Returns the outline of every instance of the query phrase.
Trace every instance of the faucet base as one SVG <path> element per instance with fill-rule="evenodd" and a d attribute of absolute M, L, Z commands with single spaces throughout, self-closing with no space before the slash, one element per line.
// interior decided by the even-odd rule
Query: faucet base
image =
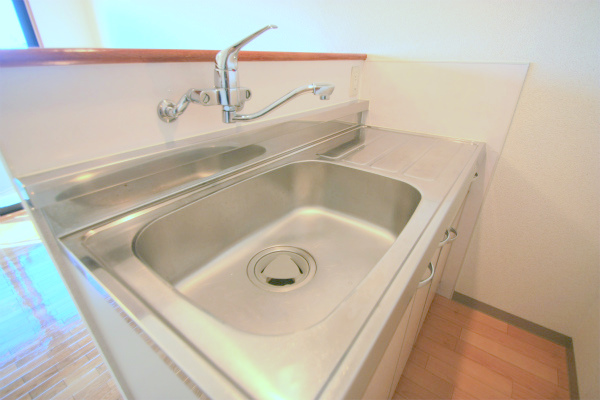
<path fill-rule="evenodd" d="M 175 103 L 169 100 L 162 100 L 157 107 L 157 112 L 160 119 L 165 122 L 169 123 L 175 121 L 178 117 L 174 112 L 176 105 Z"/>
<path fill-rule="evenodd" d="M 235 110 L 231 111 L 223 110 L 222 115 L 222 121 L 225 123 L 233 123 L 235 122 L 234 118 L 236 113 Z"/>

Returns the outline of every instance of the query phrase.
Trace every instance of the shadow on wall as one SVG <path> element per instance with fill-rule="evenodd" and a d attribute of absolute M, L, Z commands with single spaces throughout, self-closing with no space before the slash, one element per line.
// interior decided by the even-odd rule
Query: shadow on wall
<path fill-rule="evenodd" d="M 588 235 L 585 227 L 573 223 L 573 219 L 568 210 L 553 203 L 546 193 L 534 189 L 529 176 L 525 177 L 507 160 L 501 158 L 495 179 L 481 211 L 457 286 L 457 290 L 481 301 L 572 337 L 579 322 L 580 314 L 571 312 L 575 309 L 587 309 L 593 299 L 590 295 L 598 293 L 597 280 L 590 279 L 597 271 L 597 253 L 590 250 L 597 246 L 596 237 Z M 579 238 L 566 246 L 567 237 Z M 556 278 L 565 274 L 565 280 Z"/>

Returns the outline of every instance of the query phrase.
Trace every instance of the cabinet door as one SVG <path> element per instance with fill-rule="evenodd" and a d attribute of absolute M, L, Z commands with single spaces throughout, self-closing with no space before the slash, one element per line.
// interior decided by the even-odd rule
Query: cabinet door
<path fill-rule="evenodd" d="M 452 247 L 452 243 L 458 236 L 458 225 L 464 209 L 466 201 L 466 198 L 462 204 L 458 212 L 451 225 L 451 229 L 454 229 L 454 233 L 449 231 L 449 234 L 454 235 L 448 243 L 442 247 L 442 250 L 438 261 L 440 276 L 435 283 L 436 293 L 445 268 L 447 259 L 449 254 Z"/>
<path fill-rule="evenodd" d="M 398 361 L 399 356 L 403 343 L 408 322 L 411 312 L 413 304 L 411 300 L 383 356 L 363 396 L 363 400 L 388 399 L 393 395 L 395 389 L 395 385 L 393 385 L 394 375 Z"/>
<path fill-rule="evenodd" d="M 405 339 L 401 350 L 393 382 L 394 390 L 397 385 L 402 375 L 406 363 L 409 357 L 420 328 L 420 323 L 425 305 L 431 285 L 435 269 L 433 261 L 437 259 L 439 255 L 439 248 L 435 253 L 429 266 L 422 276 L 421 281 L 413 298 L 413 307 L 407 327 Z"/>
<path fill-rule="evenodd" d="M 464 200 L 452 223 L 450 228 L 446 231 L 446 235 L 440 244 L 441 246 L 438 252 L 439 257 L 437 258 L 436 269 L 425 304 L 423 314 L 419 326 L 419 331 L 426 317 L 431 304 L 439 286 L 444 270 L 447 258 L 454 240 L 458 237 L 458 232 L 454 227 L 458 225 L 465 202 Z"/>

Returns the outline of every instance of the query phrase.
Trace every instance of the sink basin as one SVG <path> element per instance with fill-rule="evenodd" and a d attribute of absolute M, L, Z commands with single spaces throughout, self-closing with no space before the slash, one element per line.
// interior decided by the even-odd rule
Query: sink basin
<path fill-rule="evenodd" d="M 193 304 L 235 329 L 261 335 L 282 335 L 306 329 L 325 319 L 357 286 L 390 248 L 413 214 L 421 199 L 419 191 L 405 182 L 353 168 L 321 161 L 303 161 L 285 165 L 230 186 L 154 220 L 143 227 L 134 238 L 133 249 L 136 257 Z"/>
<path fill-rule="evenodd" d="M 111 216 L 61 237 L 63 249 L 76 267 L 101 287 L 185 376 L 213 398 L 315 399 L 320 398 L 360 398 L 397 326 L 453 212 L 457 211 L 476 167 L 474 151 L 481 159 L 484 149 L 471 145 L 366 127 L 345 132 L 292 149 L 284 145 L 290 137 L 280 136 L 227 150 L 181 166 L 181 174 L 170 175 L 179 166 L 152 174 L 164 179 L 152 180 L 147 174 L 132 182 L 139 186 L 169 185 L 172 178 L 190 177 L 194 186 L 181 185 L 139 203 L 142 207 L 96 207 Z M 78 207 L 74 199 L 57 203 L 61 215 L 83 217 L 95 207 Z M 210 174 L 208 159 L 223 167 L 234 165 L 224 173 Z M 113 192 L 114 186 L 90 194 L 89 202 Z M 208 178 L 199 177 L 198 172 L 209 171 Z"/>

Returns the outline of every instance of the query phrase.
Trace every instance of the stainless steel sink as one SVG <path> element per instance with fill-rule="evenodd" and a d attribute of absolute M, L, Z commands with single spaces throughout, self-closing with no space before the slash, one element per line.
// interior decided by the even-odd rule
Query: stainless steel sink
<path fill-rule="evenodd" d="M 279 135 L 250 146 L 237 147 L 225 153 L 251 160 L 197 181 L 189 187 L 134 208 L 121 207 L 122 212 L 62 236 L 61 242 L 73 263 L 91 275 L 188 377 L 217 398 L 246 398 L 291 399 L 360 397 L 389 341 L 446 226 L 450 208 L 458 208 L 457 199 L 466 193 L 481 147 L 447 140 L 363 127 L 337 134 L 297 147 L 285 147 L 289 138 Z M 73 210 L 103 210 L 114 210 L 109 207 L 75 207 L 74 201 L 57 203 L 58 215 L 70 216 Z M 172 175 L 158 171 L 156 186 L 168 185 Z M 151 187 L 154 181 L 142 176 L 143 187 Z M 101 190 L 89 197 L 97 196 L 105 197 Z M 195 166 L 188 179 L 194 179 Z"/>
<path fill-rule="evenodd" d="M 290 333 L 310 327 L 325 318 L 361 281 L 377 263 L 394 242 L 419 204 L 421 196 L 414 187 L 401 181 L 352 168 L 319 161 L 306 161 L 286 165 L 238 183 L 159 218 L 146 225 L 135 238 L 133 245 L 135 255 L 191 302 L 236 329 L 258 334 L 271 335 Z"/>

